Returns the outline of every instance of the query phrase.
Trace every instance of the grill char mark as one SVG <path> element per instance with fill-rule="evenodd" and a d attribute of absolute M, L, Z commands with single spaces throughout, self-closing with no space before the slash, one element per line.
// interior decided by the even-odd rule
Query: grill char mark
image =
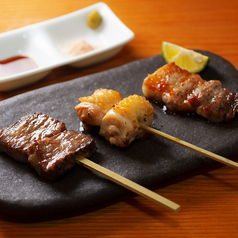
<path fill-rule="evenodd" d="M 77 156 L 90 157 L 96 150 L 96 145 L 94 140 L 88 136 L 83 134 L 76 133 L 75 131 L 64 131 L 52 137 L 46 138 L 40 141 L 35 141 L 29 149 L 28 148 L 29 156 L 28 161 L 31 165 L 37 172 L 42 178 L 50 180 L 56 180 L 70 170 L 76 165 L 75 157 Z"/>
<path fill-rule="evenodd" d="M 41 113 L 34 113 L 34 114 L 23 117 L 18 121 L 14 124 L 0 130 L 0 152 L 4 152 L 19 162 L 23 163 L 27 163 L 28 155 L 27 151 L 31 144 L 36 140 L 40 140 L 49 137 L 53 136 L 65 130 L 66 130 L 65 124 L 48 116 Z"/>
<path fill-rule="evenodd" d="M 157 71 L 150 75 L 144 80 L 142 88 L 144 94 L 146 98 L 162 102 L 172 111 L 195 112 L 212 122 L 226 122 L 232 120 L 234 117 L 238 108 L 238 93 L 233 93 L 223 87 L 221 82 L 217 80 L 204 81 L 199 74 L 191 74 L 187 71 L 180 68 L 173 63 L 170 63 L 158 69 Z"/>

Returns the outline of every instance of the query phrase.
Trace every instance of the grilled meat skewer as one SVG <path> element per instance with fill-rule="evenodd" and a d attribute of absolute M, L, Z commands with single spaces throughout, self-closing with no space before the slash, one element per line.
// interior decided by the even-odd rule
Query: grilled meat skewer
<path fill-rule="evenodd" d="M 80 98 L 81 103 L 76 106 L 75 109 L 86 130 L 90 129 L 94 126 L 99 126 L 100 128 L 99 134 L 107 139 L 110 143 L 121 147 L 125 147 L 129 145 L 135 138 L 141 138 L 148 133 L 140 128 L 139 123 L 142 123 L 149 126 L 152 124 L 154 110 L 149 101 L 140 96 L 136 95 L 129 96 L 129 97 L 122 100 L 121 95 L 117 92 L 113 90 L 101 89 L 97 89 L 91 96 Z"/>
<path fill-rule="evenodd" d="M 120 93 L 117 92 L 113 90 L 103 89 L 97 89 L 91 96 L 83 97 L 79 98 L 80 103 L 75 107 L 75 109 L 79 118 L 83 124 L 84 128 L 88 131 L 92 130 L 96 125 L 97 127 L 101 125 L 101 121 L 107 112 L 111 109 L 113 105 L 122 100 Z"/>
<path fill-rule="evenodd" d="M 51 180 L 55 180 L 62 176 L 76 165 L 76 161 L 75 158 L 80 156 L 88 158 L 92 156 L 96 149 L 95 141 L 91 138 L 83 134 L 76 133 L 75 131 L 66 131 L 59 133 L 52 137 L 46 138 L 42 140 L 33 142 L 33 143 L 28 150 L 29 156 L 28 161 L 41 177 L 47 179 Z"/>
<path fill-rule="evenodd" d="M 226 122 L 233 119 L 238 108 L 238 93 L 232 93 L 227 89 L 222 87 L 221 81 L 213 80 L 208 81 L 204 80 L 197 74 L 192 74 L 187 71 L 180 68 L 173 63 L 169 63 L 155 71 L 153 74 L 148 75 L 144 80 L 142 88 L 143 93 L 147 99 L 151 99 L 165 104 L 169 110 L 176 112 L 180 111 L 185 112 L 195 112 L 212 122 L 216 123 L 221 122 Z"/>
<path fill-rule="evenodd" d="M 35 113 L 31 115 L 27 115 L 14 124 L 1 130 L 0 133 L 0 152 L 4 152 L 19 162 L 25 163 L 29 162 L 41 177 L 52 180 L 56 180 L 77 164 L 76 163 L 75 158 L 78 156 L 90 157 L 96 150 L 96 145 L 94 140 L 88 136 L 71 131 L 66 131 L 65 124 L 48 116 L 41 113 Z"/>
<path fill-rule="evenodd" d="M 140 128 L 140 124 L 143 124 L 149 126 L 151 125 L 153 118 L 154 110 L 152 106 L 149 101 L 142 97 L 137 95 L 131 95 L 113 106 L 107 113 L 103 118 L 100 129 L 99 134 L 104 137 L 112 144 L 122 147 L 128 146 L 135 138 L 139 139 L 145 136 L 147 132 Z"/>
<path fill-rule="evenodd" d="M 28 153 L 27 151 L 30 146 L 34 140 L 40 140 L 49 137 L 53 136 L 65 130 L 66 128 L 64 123 L 54 119 L 48 116 L 41 113 L 33 113 L 35 114 L 28 115 L 23 117 L 18 121 L 14 124 L 0 130 L 0 152 L 4 152 L 19 162 L 23 163 L 27 163 L 28 157 Z"/>
<path fill-rule="evenodd" d="M 41 117 L 49 119 L 53 121 L 57 124 L 58 121 L 48 117 L 47 115 L 39 114 L 34 114 L 22 118 L 15 124 L 1 130 L 0 145 L 0 152 L 8 152 L 9 156 L 18 154 L 24 151 L 24 157 L 29 155 L 28 161 L 41 177 L 45 179 L 53 180 L 57 179 L 75 166 L 76 162 L 102 175 L 116 183 L 117 183 L 132 191 L 163 205 L 171 210 L 176 212 L 180 209 L 179 205 L 145 188 L 89 160 L 84 157 L 90 157 L 96 150 L 96 145 L 93 139 L 83 134 L 79 134 L 74 131 L 68 131 L 64 130 L 54 135 L 53 136 L 52 131 L 47 126 L 47 122 L 45 129 L 43 125 L 39 127 L 34 126 L 19 126 L 25 121 L 27 125 L 29 121 L 32 122 L 32 117 L 34 117 L 33 125 L 41 124 L 42 120 L 36 118 L 41 118 Z M 14 128 L 13 132 L 9 135 L 11 140 L 16 133 L 18 141 L 24 141 L 16 154 L 15 141 L 10 143 L 6 140 L 8 128 Z M 20 129 L 17 134 L 16 127 Z M 41 135 L 49 135 L 48 137 L 44 137 Z M 33 140 L 35 134 L 35 139 L 41 139 L 39 140 Z M 17 156 L 17 161 L 20 161 Z M 36 131 L 39 129 L 38 134 Z M 34 129 L 36 130 L 34 134 Z"/>
<path fill-rule="evenodd" d="M 97 89 L 91 96 L 80 98 L 81 103 L 76 106 L 75 109 L 86 130 L 90 130 L 94 126 L 100 127 L 99 134 L 107 139 L 110 143 L 121 147 L 125 147 L 129 145 L 135 138 L 139 139 L 147 134 L 149 134 L 140 128 L 139 123 L 142 123 L 148 126 L 152 124 L 154 110 L 150 103 L 144 98 L 140 96 L 136 95 L 129 96 L 129 97 L 122 100 L 121 95 L 117 92 L 113 90 L 103 89 Z"/>

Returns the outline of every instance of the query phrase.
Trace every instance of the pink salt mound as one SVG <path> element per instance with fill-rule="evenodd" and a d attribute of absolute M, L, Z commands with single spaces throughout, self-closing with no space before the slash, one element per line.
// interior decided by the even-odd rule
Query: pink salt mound
<path fill-rule="evenodd" d="M 63 45 L 64 53 L 65 53 L 69 55 L 75 56 L 86 53 L 95 49 L 88 43 L 84 40 L 83 39 L 79 39 L 74 41 L 66 43 Z"/>

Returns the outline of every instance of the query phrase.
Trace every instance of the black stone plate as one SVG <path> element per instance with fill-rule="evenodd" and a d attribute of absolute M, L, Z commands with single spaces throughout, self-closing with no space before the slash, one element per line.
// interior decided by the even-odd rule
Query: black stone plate
<path fill-rule="evenodd" d="M 28 164 L 21 164 L 4 154 L 0 154 L 0 212 L 10 214 L 42 214 L 64 212 L 82 208 L 114 198 L 125 193 L 125 189 L 81 166 L 76 166 L 72 171 L 56 182 L 49 182 L 41 179 Z M 80 122 L 74 109 L 79 97 L 90 95 L 98 88 L 108 88 L 119 91 L 125 97 L 134 94 L 142 95 L 142 82 L 146 76 L 165 64 L 162 55 L 136 61 L 114 69 L 80 78 L 64 83 L 57 84 L 22 94 L 0 102 L 0 128 L 8 126 L 27 114 L 37 112 L 42 112 L 66 123 L 67 128 L 80 132 Z M 96 133 L 89 134 L 95 139 L 98 149 L 91 159 L 97 163 L 144 186 L 150 186 L 168 178 L 191 170 L 209 165 L 213 161 L 205 157 L 152 134 L 140 141 L 134 141 L 128 148 L 122 149 L 111 145 Z M 223 156 L 228 157 L 238 152 L 238 117 L 227 123 L 213 124 L 196 115 L 175 114 L 165 113 L 162 106 L 154 103 L 155 117 L 152 126 L 166 133 Z M 200 51 L 204 54 L 208 55 L 211 59 L 209 64 L 200 75 L 207 80 L 216 79 L 220 80 L 224 86 L 234 92 L 238 92 L 238 72 L 228 61 L 212 53 Z"/>

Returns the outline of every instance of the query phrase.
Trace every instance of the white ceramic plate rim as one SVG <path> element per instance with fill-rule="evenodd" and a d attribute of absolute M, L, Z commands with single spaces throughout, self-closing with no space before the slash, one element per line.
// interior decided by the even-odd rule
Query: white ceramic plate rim
<path fill-rule="evenodd" d="M 19 80 L 24 80 L 20 84 L 20 86 L 24 86 L 27 84 L 32 83 L 36 81 L 45 76 L 44 73 L 47 74 L 53 69 L 65 65 L 73 65 L 77 67 L 77 63 L 83 62 L 84 60 L 88 60 L 87 65 L 100 62 L 105 60 L 111 57 L 119 51 L 123 46 L 134 38 L 134 33 L 121 22 L 120 20 L 111 10 L 105 3 L 100 2 L 93 5 L 65 15 L 52 19 L 20 28 L 15 30 L 0 34 L 0 40 L 8 39 L 12 39 L 14 44 L 14 36 L 28 31 L 35 31 L 41 34 L 41 31 L 45 31 L 49 26 L 53 27 L 60 23 L 63 23 L 74 17 L 87 14 L 93 10 L 97 10 L 100 12 L 101 8 L 110 18 L 110 24 L 114 23 L 117 27 L 117 31 L 121 34 L 121 38 L 118 42 L 112 43 L 110 45 L 97 48 L 92 51 L 76 56 L 70 57 L 66 57 L 59 62 L 51 63 L 42 67 L 38 67 L 38 68 L 0 79 L 0 91 L 4 91 L 9 89 L 13 89 L 19 86 L 17 82 Z M 100 58 L 95 61 L 95 59 L 98 55 L 102 55 L 101 60 Z M 1 60 L 12 57 L 17 55 L 9 55 L 9 57 L 2 58 Z M 47 35 L 47 31 L 43 33 Z M 43 76 L 36 77 L 41 74 Z"/>

